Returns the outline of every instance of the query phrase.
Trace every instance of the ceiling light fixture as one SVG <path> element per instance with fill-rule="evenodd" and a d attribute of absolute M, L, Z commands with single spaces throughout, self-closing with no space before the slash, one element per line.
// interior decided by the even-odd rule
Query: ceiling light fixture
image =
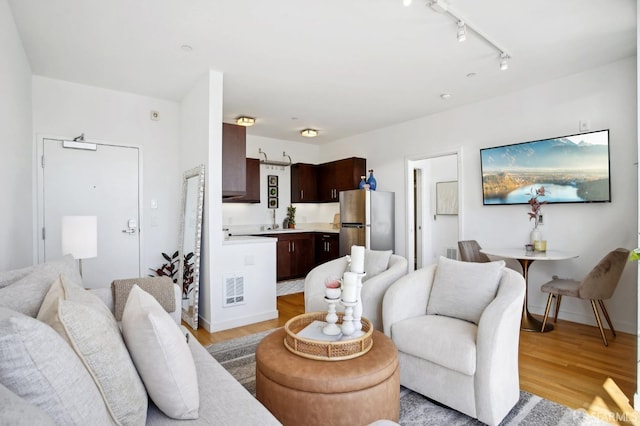
<path fill-rule="evenodd" d="M 448 93 L 444 93 L 440 95 L 441 99 L 447 101 L 445 100 L 449 100 L 452 96 L 452 95 Z"/>
<path fill-rule="evenodd" d="M 457 33 L 457 38 L 458 42 L 462 42 L 466 40 L 466 27 L 464 22 L 459 20 L 457 24 L 458 28 Z"/>
<path fill-rule="evenodd" d="M 458 41 L 462 41 L 466 39 L 467 30 L 470 30 L 482 39 L 488 44 L 498 51 L 500 55 L 500 69 L 505 71 L 508 67 L 508 64 L 506 60 L 511 59 L 512 55 L 486 34 L 470 23 L 468 19 L 463 18 L 460 14 L 453 10 L 448 2 L 444 0 L 427 0 L 427 6 L 439 13 L 448 15 L 457 22 L 457 33 Z"/>
<path fill-rule="evenodd" d="M 317 137 L 319 133 L 318 130 L 317 130 L 309 128 L 301 131 L 300 133 L 303 137 L 312 138 Z"/>
<path fill-rule="evenodd" d="M 241 116 L 236 119 L 236 124 L 247 127 L 252 126 L 255 124 L 255 118 L 246 116 Z"/>
<path fill-rule="evenodd" d="M 413 0 L 403 0 L 403 5 L 407 7 L 411 5 L 412 1 Z"/>
<path fill-rule="evenodd" d="M 510 56 L 503 52 L 500 55 L 500 70 L 502 71 L 507 70 L 509 66 L 508 63 L 508 59 L 510 59 Z"/>

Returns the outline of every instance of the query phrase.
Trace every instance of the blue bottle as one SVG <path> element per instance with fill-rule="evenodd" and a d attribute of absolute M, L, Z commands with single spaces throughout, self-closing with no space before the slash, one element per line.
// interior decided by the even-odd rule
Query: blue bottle
<path fill-rule="evenodd" d="M 375 190 L 377 185 L 377 182 L 373 174 L 373 169 L 372 169 L 368 171 L 370 173 L 368 178 L 366 182 L 370 186 L 370 190 Z"/>
<path fill-rule="evenodd" d="M 361 180 L 359 184 L 359 189 L 365 189 L 366 182 L 365 179 L 366 176 L 361 176 Z"/>

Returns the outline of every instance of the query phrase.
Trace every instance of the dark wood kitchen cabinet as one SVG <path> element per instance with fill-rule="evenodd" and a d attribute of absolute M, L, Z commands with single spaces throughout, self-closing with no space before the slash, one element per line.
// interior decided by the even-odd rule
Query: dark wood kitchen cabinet
<path fill-rule="evenodd" d="M 301 164 L 293 164 L 292 169 L 291 202 L 337 202 L 339 198 L 339 192 L 358 188 L 362 176 L 366 176 L 366 159 L 362 158 L 353 157 L 317 165 Z M 313 178 L 313 173 L 315 173 L 315 187 L 317 192 L 315 197 L 306 197 L 302 200 L 299 192 L 303 184 L 307 186 L 305 191 L 313 191 L 313 188 L 309 188 L 309 179 Z M 306 173 L 304 181 L 300 178 L 304 175 L 302 167 L 294 169 L 297 165 L 306 167 Z M 315 167 L 311 173 L 309 165 Z"/>
<path fill-rule="evenodd" d="M 318 202 L 317 191 L 317 166 L 312 164 L 296 163 L 291 166 L 291 203 Z"/>
<path fill-rule="evenodd" d="M 316 233 L 315 238 L 315 261 L 316 265 L 322 264 L 339 257 L 339 233 Z"/>
<path fill-rule="evenodd" d="M 245 196 L 246 191 L 246 127 L 225 123 L 223 123 L 222 140 L 222 198 Z"/>
<path fill-rule="evenodd" d="M 283 234 L 271 234 L 267 236 L 278 238 L 276 255 L 277 261 L 277 281 L 301 277 L 304 277 L 314 266 L 314 237 L 312 233 L 287 233 Z"/>
<path fill-rule="evenodd" d="M 260 203 L 261 199 L 260 188 L 260 160 L 251 158 L 246 158 L 246 190 L 244 196 L 228 198 L 223 198 L 223 203 Z"/>

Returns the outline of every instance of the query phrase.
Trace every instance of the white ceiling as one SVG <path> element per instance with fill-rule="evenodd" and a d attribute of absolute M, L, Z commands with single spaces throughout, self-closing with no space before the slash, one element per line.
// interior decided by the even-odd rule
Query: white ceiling
<path fill-rule="evenodd" d="M 416 0 L 407 8 L 398 0 L 9 0 L 33 73 L 48 77 L 177 101 L 211 68 L 224 72 L 224 122 L 233 122 L 238 115 L 257 116 L 257 123 L 248 134 L 320 144 L 489 98 L 607 63 L 636 54 L 636 0 L 451 0 L 449 7 L 511 54 L 509 70 L 499 71 L 499 52 L 469 30 L 466 42 L 456 41 L 456 21 L 427 7 L 426 0 Z M 298 132 L 305 127 L 320 129 L 320 136 L 312 140 L 302 138 Z M 194 47 L 189 54 L 180 49 L 184 43 Z M 439 95 L 447 92 L 453 96 L 445 102 Z"/>

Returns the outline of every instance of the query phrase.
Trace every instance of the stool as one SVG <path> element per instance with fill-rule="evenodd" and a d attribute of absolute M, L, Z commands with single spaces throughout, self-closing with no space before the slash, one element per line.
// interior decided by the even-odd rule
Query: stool
<path fill-rule="evenodd" d="M 308 359 L 292 353 L 286 349 L 283 342 L 285 335 L 284 329 L 280 329 L 265 337 L 259 344 L 256 351 L 256 397 L 283 425 L 365 425 L 381 419 L 391 420 L 395 422 L 399 420 L 400 402 L 399 398 L 400 386 L 397 350 L 393 342 L 379 331 L 373 330 L 373 346 L 369 352 L 359 357 L 342 361 L 324 361 Z"/>

